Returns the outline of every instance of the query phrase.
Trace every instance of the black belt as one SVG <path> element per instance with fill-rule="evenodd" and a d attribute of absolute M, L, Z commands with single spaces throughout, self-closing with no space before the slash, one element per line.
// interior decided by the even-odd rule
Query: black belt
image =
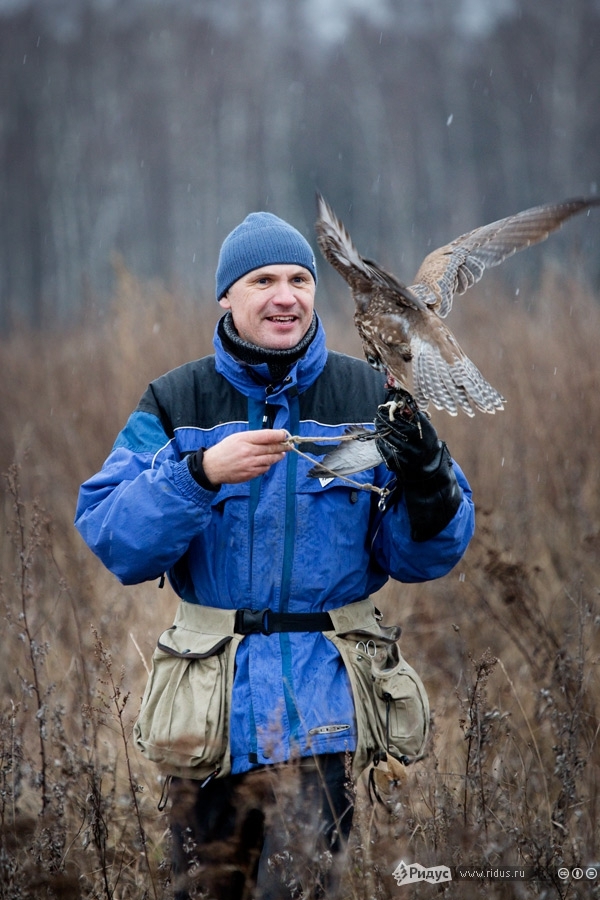
<path fill-rule="evenodd" d="M 248 634 L 259 633 L 267 635 L 274 633 L 291 632 L 316 632 L 333 630 L 333 624 L 329 613 L 282 613 L 272 612 L 269 608 L 254 611 L 243 607 L 236 612 L 234 631 L 239 634 Z"/>

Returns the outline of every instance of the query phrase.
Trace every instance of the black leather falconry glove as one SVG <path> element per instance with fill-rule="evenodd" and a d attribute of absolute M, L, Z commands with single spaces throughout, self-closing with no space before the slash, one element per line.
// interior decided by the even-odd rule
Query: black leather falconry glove
<path fill-rule="evenodd" d="M 453 470 L 451 456 L 445 444 L 439 440 L 435 429 L 426 415 L 418 409 L 412 397 L 405 392 L 392 391 L 388 402 L 379 406 L 374 424 L 378 435 L 377 446 L 388 468 L 397 474 L 402 487 L 411 526 L 411 536 L 415 542 L 430 540 L 447 526 L 456 513 L 461 503 L 462 493 Z"/>

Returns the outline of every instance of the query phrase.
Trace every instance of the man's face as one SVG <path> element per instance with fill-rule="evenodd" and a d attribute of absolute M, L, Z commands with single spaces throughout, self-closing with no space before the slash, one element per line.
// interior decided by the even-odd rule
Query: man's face
<path fill-rule="evenodd" d="M 315 294 L 315 283 L 310 272 L 300 265 L 276 264 L 257 268 L 236 281 L 220 301 L 222 307 L 231 311 L 234 324 L 241 338 L 257 346 L 268 349 L 289 349 L 298 344 L 308 330 L 312 320 Z"/>

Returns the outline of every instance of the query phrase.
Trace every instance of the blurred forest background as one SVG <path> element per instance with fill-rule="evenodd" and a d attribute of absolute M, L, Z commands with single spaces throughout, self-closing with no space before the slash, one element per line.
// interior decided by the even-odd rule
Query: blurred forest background
<path fill-rule="evenodd" d="M 4 629 L 0 662 L 0 900 L 37 900 L 41 897 L 155 900 L 172 896 L 165 814 L 157 809 L 163 786 L 161 774 L 138 758 L 130 737 L 157 637 L 172 621 L 177 598 L 154 584 L 123 588 L 84 547 L 72 524 L 79 484 L 97 470 L 150 378 L 209 351 L 220 308 L 214 301 L 213 278 L 219 243 L 248 211 L 265 207 L 291 221 L 314 243 L 314 190 L 319 187 L 346 222 L 361 249 L 408 281 L 425 252 L 472 227 L 538 203 L 597 192 L 600 133 L 600 3 L 595 0 L 295 0 L 0 0 L 0 479 L 0 620 Z M 398 786 L 379 784 L 385 805 L 369 803 L 363 784 L 343 900 L 432 897 L 431 884 L 397 887 L 390 874 L 400 859 L 425 865 L 530 865 L 537 877 L 529 882 L 452 881 L 442 888 L 449 899 L 600 898 L 600 879 L 558 879 L 558 865 L 600 866 L 600 593 L 599 213 L 571 220 L 559 235 L 503 264 L 455 304 L 450 324 L 464 348 L 508 401 L 504 413 L 470 419 L 433 412 L 433 422 L 472 483 L 478 530 L 462 562 L 445 578 L 426 585 L 387 585 L 376 599 L 388 622 L 401 622 L 403 653 L 422 675 L 431 697 L 434 723 L 428 757 Z M 320 260 L 318 302 L 332 347 L 361 356 L 346 285 Z"/>
<path fill-rule="evenodd" d="M 117 252 L 138 277 L 156 277 L 197 294 L 211 293 L 215 259 L 223 237 L 252 209 L 268 209 L 288 219 L 311 237 L 316 187 L 330 200 L 366 253 L 410 279 L 425 250 L 479 225 L 529 206 L 597 191 L 600 136 L 600 2 L 589 0 L 294 0 L 0 0 L 0 331 L 20 322 L 59 327 L 88 305 L 103 308 L 114 281 L 111 256 Z M 588 252 L 585 265 L 594 279 L 600 276 L 598 256 Z"/>

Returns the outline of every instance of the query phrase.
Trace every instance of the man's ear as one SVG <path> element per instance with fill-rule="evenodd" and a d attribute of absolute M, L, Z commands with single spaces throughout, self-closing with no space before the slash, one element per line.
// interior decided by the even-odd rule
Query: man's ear
<path fill-rule="evenodd" d="M 223 309 L 229 309 L 231 308 L 231 304 L 228 297 L 228 292 L 224 292 L 226 293 L 219 299 L 219 303 Z"/>

